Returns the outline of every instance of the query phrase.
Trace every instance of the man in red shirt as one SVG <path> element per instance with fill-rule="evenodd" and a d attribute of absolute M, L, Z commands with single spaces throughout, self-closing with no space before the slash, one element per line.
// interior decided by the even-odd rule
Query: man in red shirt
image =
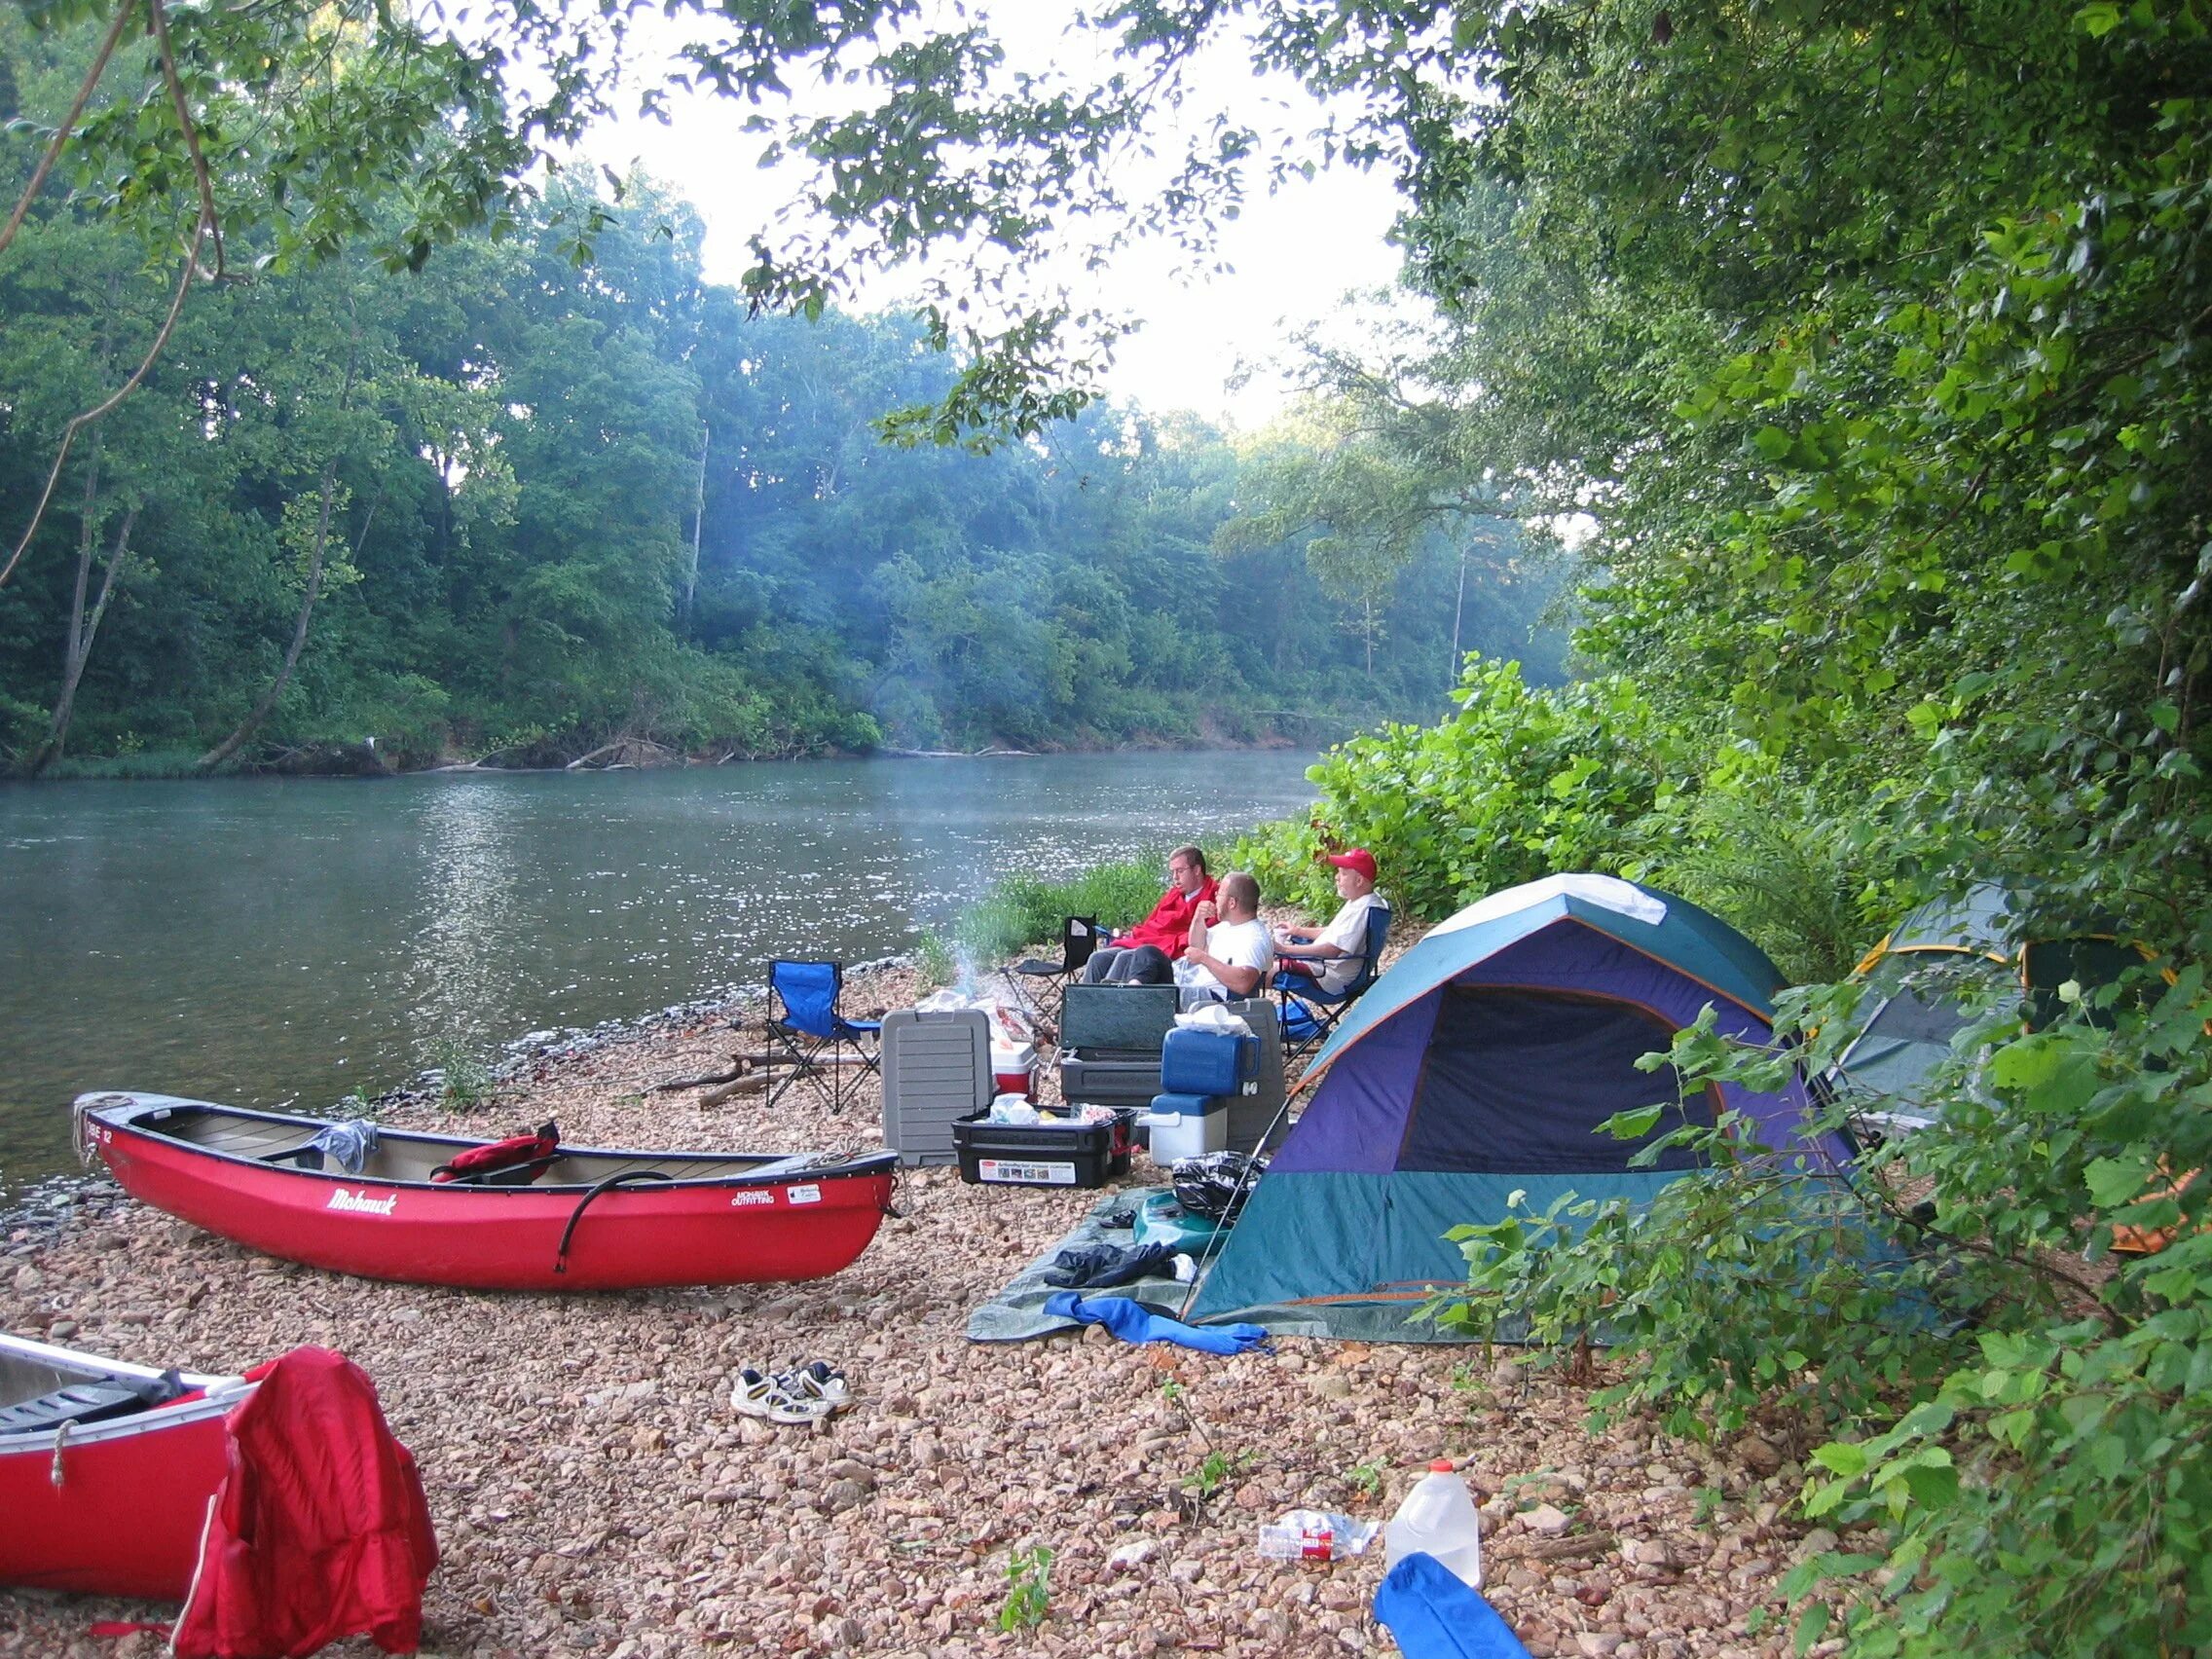
<path fill-rule="evenodd" d="M 1104 940 L 1090 957 L 1083 975 L 1086 983 L 1170 983 L 1173 979 L 1172 962 L 1187 950 L 1192 922 L 1200 904 L 1216 899 L 1216 883 L 1208 872 L 1204 853 L 1197 846 L 1183 846 L 1171 853 L 1168 864 L 1170 885 L 1151 913 L 1136 926 Z"/>

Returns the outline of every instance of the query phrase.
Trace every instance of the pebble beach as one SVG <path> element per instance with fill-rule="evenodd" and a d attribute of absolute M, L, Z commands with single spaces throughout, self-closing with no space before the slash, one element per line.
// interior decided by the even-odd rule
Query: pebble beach
<path fill-rule="evenodd" d="M 419 1459 L 443 1557 L 425 1596 L 425 1653 L 453 1656 L 766 1654 L 1313 1655 L 1395 1651 L 1370 1614 L 1383 1552 L 1322 1564 L 1267 1561 L 1256 1550 L 1259 1525 L 1299 1506 L 1382 1521 L 1434 1456 L 1456 1460 L 1485 1515 L 1486 1595 L 1534 1655 L 1736 1659 L 1791 1651 L 1779 1583 L 1794 1561 L 1839 1544 L 1782 1516 L 1804 1478 L 1779 1434 L 1691 1444 L 1633 1424 L 1586 1434 L 1587 1392 L 1501 1349 L 1278 1340 L 1274 1351 L 1228 1357 L 1123 1345 L 1096 1328 L 1016 1345 L 969 1343 L 968 1313 L 1080 1220 L 1095 1193 L 965 1185 L 952 1167 L 903 1172 L 893 1216 L 850 1269 L 814 1283 L 568 1297 L 470 1293 L 344 1278 L 258 1255 L 129 1200 L 102 1178 L 46 1191 L 0 1227 L 0 1326 L 19 1334 L 148 1364 L 228 1373 L 308 1342 L 340 1349 L 375 1378 L 388 1421 Z M 385 1122 L 491 1137 L 552 1117 L 570 1144 L 802 1151 L 881 1145 L 874 1088 L 837 1114 L 810 1088 L 704 1106 L 705 1088 L 656 1093 L 655 1083 L 716 1072 L 748 1041 L 731 1028 L 745 1005 L 711 1001 L 594 1034 L 536 1033 L 510 1057 L 490 1099 L 455 1114 L 428 1092 L 387 1099 Z M 0 1590 L 0 1653 L 145 1659 L 164 1650 L 157 1636 L 92 1637 L 95 1620 L 161 1620 L 162 1605 Z M 845 1370 L 857 1401 L 827 1423 L 782 1428 L 734 1414 L 727 1395 L 739 1366 L 782 1369 L 817 1357 Z M 1041 1622 L 1002 1631 L 1011 1562 L 1040 1548 L 1052 1552 Z M 887 964 L 851 976 L 848 1010 L 910 1007 L 920 990 L 911 969 Z M 1125 1186 L 1162 1179 L 1140 1153 Z"/>

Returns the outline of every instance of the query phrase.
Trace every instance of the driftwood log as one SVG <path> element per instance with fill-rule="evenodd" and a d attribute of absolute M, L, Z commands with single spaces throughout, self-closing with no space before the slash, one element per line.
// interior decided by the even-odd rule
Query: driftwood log
<path fill-rule="evenodd" d="M 747 1075 L 744 1062 L 734 1062 L 728 1070 L 697 1077 L 667 1080 L 653 1085 L 652 1089 L 657 1092 L 676 1091 L 727 1084 L 739 1081 Z"/>
<path fill-rule="evenodd" d="M 701 1096 L 698 1104 L 703 1107 L 717 1106 L 740 1095 L 765 1092 L 771 1081 L 765 1072 L 758 1072 L 730 1081 Z"/>

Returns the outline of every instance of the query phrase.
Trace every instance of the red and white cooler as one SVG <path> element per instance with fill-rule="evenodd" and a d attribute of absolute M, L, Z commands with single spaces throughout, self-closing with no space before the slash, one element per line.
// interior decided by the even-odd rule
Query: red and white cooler
<path fill-rule="evenodd" d="M 997 1040 L 995 1033 L 991 1048 L 991 1063 L 994 1076 L 994 1092 L 1018 1094 L 1034 1102 L 1036 1095 L 1036 1077 L 1037 1055 L 1035 1046 L 1029 1043 L 1011 1044 Z"/>

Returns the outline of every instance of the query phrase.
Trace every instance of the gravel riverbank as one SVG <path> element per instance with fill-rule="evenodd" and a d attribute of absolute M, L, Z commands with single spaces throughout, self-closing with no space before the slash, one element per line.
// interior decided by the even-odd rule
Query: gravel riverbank
<path fill-rule="evenodd" d="M 1710 1449 L 1623 1430 L 1603 1441 L 1583 1434 L 1584 1392 L 1476 1349 L 1281 1341 L 1275 1353 L 1226 1358 L 1120 1345 L 1098 1330 L 1012 1346 L 966 1342 L 967 1313 L 1081 1217 L 1089 1193 L 972 1187 L 940 1168 L 903 1175 L 894 1218 L 847 1272 L 811 1284 L 578 1297 L 482 1295 L 346 1279 L 261 1257 L 89 1183 L 49 1213 L 18 1213 L 0 1245 L 0 1325 L 144 1363 L 234 1371 L 302 1342 L 341 1348 L 376 1378 L 391 1426 L 419 1457 L 444 1556 L 426 1596 L 426 1652 L 444 1655 L 594 1654 L 625 1659 L 702 1653 L 966 1655 L 1339 1654 L 1390 1647 L 1368 1615 L 1382 1555 L 1303 1567 L 1257 1556 L 1258 1524 L 1300 1504 L 1382 1519 L 1433 1456 L 1457 1457 L 1485 1506 L 1490 1598 L 1536 1655 L 1739 1659 L 1789 1650 L 1773 1589 L 1794 1558 L 1835 1543 L 1776 1517 L 1802 1475 L 1756 1436 Z M 881 1144 L 872 1105 L 834 1115 L 802 1088 L 776 1106 L 647 1092 L 655 1081 L 712 1072 L 734 1048 L 730 1007 L 698 1004 L 622 1031 L 535 1036 L 490 1101 L 459 1119 L 425 1098 L 387 1106 L 387 1121 L 492 1134 L 552 1116 L 574 1144 L 801 1150 Z M 162 1617 L 160 1607 L 0 1591 L 0 1653 L 147 1659 L 155 1638 L 92 1639 L 94 1619 Z M 732 1415 L 727 1382 L 742 1363 L 783 1366 L 820 1355 L 846 1369 L 860 1400 L 825 1429 L 777 1429 Z M 1034 1632 L 997 1630 L 1011 1552 L 1051 1548 L 1050 1613 Z M 849 1009 L 906 1007 L 917 988 L 907 970 L 882 966 L 850 980 Z M 1202 1508 L 1186 1490 L 1211 1450 L 1235 1470 Z"/>

